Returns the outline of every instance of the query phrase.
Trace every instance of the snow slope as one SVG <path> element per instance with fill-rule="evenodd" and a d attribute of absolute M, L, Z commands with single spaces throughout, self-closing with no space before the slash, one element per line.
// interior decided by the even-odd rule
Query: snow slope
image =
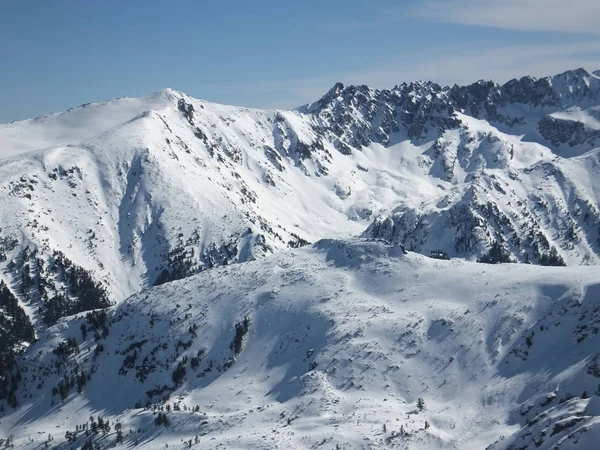
<path fill-rule="evenodd" d="M 18 410 L 7 410 L 0 420 L 0 433 L 14 436 L 15 448 L 36 449 L 50 438 L 52 448 L 69 448 L 64 433 L 75 432 L 74 445 L 82 445 L 90 436 L 103 447 L 115 445 L 115 424 L 120 423 L 125 437 L 115 448 L 188 448 L 190 439 L 194 448 L 458 448 L 462 449 L 559 448 L 592 449 L 600 434 L 598 333 L 600 322 L 598 271 L 595 267 L 556 268 L 527 265 L 486 265 L 469 262 L 434 260 L 379 241 L 349 240 L 322 240 L 310 247 L 291 250 L 256 261 L 218 268 L 137 294 L 107 311 L 106 323 L 95 330 L 84 314 L 63 320 L 43 333 L 21 364 L 22 382 Z M 62 401 L 52 390 L 63 376 L 82 372 L 91 376 L 79 395 L 73 386 Z M 81 428 L 91 415 L 111 421 L 110 432 L 94 434 Z M 240 341 L 241 352 L 234 354 L 235 324 L 242 325 L 245 317 L 249 328 Z M 57 353 L 57 345 L 72 337 L 77 342 L 68 355 Z M 167 414 L 169 426 L 154 424 L 160 410 Z M 424 410 L 417 408 L 418 398 L 424 399 Z M 83 338 L 81 324 L 88 330 Z"/>
<path fill-rule="evenodd" d="M 161 91 L 150 97 L 139 99 L 123 98 L 105 103 L 87 104 L 59 113 L 46 115 L 31 119 L 0 125 L 0 158 L 8 157 L 35 150 L 72 144 L 91 138 L 124 124 L 133 118 L 151 109 L 156 108 L 167 107 L 169 100 L 168 90 Z"/>
<path fill-rule="evenodd" d="M 154 281 L 167 264 L 168 253 L 178 249 L 189 257 L 194 250 L 193 271 L 232 261 L 247 260 L 283 247 L 299 238 L 313 240 L 323 235 L 337 235 L 343 231 L 358 232 L 365 226 L 347 219 L 351 214 L 333 191 L 333 178 L 307 188 L 308 171 L 314 169 L 312 162 L 296 163 L 293 154 L 285 159 L 274 149 L 273 124 L 277 120 L 291 127 L 282 117 L 287 114 L 292 118 L 298 114 L 254 111 L 205 103 L 168 90 L 149 99 L 121 100 L 102 105 L 91 105 L 46 118 L 45 123 L 55 121 L 54 130 L 79 121 L 75 129 L 85 129 L 69 144 L 1 160 L 2 183 L 1 232 L 4 239 L 16 241 L 11 256 L 16 259 L 24 247 L 31 245 L 43 252 L 58 249 L 79 265 L 96 272 L 105 279 L 115 298 L 121 299 Z M 121 115 L 113 115 L 114 108 L 131 115 L 128 120 L 97 134 L 95 129 L 87 130 L 87 122 L 107 116 L 117 120 Z M 203 112 L 192 127 L 178 106 L 178 99 L 187 99 L 189 106 Z M 34 124 L 21 123 L 23 134 L 33 135 L 38 131 Z"/>

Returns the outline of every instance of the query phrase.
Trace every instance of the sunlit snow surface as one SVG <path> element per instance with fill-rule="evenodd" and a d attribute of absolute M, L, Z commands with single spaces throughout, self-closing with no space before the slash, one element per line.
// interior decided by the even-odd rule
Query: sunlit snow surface
<path fill-rule="evenodd" d="M 89 336 L 69 364 L 97 370 L 81 396 L 72 393 L 63 404 L 51 405 L 50 389 L 59 379 L 51 375 L 43 379 L 38 390 L 35 378 L 52 364 L 54 346 L 69 336 L 81 341 L 80 318 L 64 320 L 41 336 L 24 365 L 25 405 L 2 419 L 1 432 L 15 435 L 17 448 L 37 448 L 49 433 L 55 436 L 54 446 L 92 414 L 122 422 L 126 437 L 123 449 L 136 443 L 147 448 L 182 447 L 181 442 L 200 436 L 200 448 L 336 448 L 444 448 L 481 449 L 495 442 L 493 449 L 509 448 L 510 443 L 536 449 L 533 439 L 541 439 L 543 449 L 561 441 L 561 448 L 587 448 L 600 437 L 596 389 L 600 380 L 589 373 L 599 369 L 600 288 L 597 267 L 554 268 L 520 265 L 485 265 L 467 262 L 435 260 L 378 242 L 329 240 L 257 261 L 216 269 L 137 294 L 109 311 L 110 334 L 102 341 L 105 350 L 95 358 L 95 341 Z M 171 393 L 169 403 L 180 402 L 182 411 L 170 412 L 171 426 L 156 428 L 152 411 L 132 407 L 148 400 L 145 391 L 171 383 L 171 372 L 185 356 L 192 358 L 202 349 L 204 356 L 195 370 L 188 365 L 186 381 Z M 124 359 L 139 341 L 137 364 L 156 351 L 156 367 L 143 384 L 137 381 L 135 368 L 118 375 Z M 250 326 L 241 354 L 233 361 L 229 345 L 234 337 L 234 324 L 250 317 Z M 576 424 L 551 436 L 558 421 L 579 418 Z M 426 409 L 420 413 L 415 405 L 419 397 L 424 398 Z M 177 341 L 192 342 L 188 349 L 175 350 Z M 114 440 L 114 431 L 98 440 L 106 445 Z M 183 411 L 183 405 L 193 409 L 198 404 L 200 412 Z M 197 324 L 196 337 L 188 330 Z M 403 426 L 406 435 L 394 436 Z M 579 398 L 585 390 L 591 398 Z"/>

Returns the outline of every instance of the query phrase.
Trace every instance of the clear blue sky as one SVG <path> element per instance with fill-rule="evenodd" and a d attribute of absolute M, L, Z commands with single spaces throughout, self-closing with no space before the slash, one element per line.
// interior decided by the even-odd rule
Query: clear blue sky
<path fill-rule="evenodd" d="M 386 1 L 330 0 L 292 2 L 264 0 L 253 1 L 57 0 L 0 0 L 0 123 L 58 111 L 87 102 L 101 101 L 124 96 L 144 96 L 167 86 L 207 100 L 254 107 L 292 107 L 317 99 L 336 82 L 386 87 L 415 79 L 432 79 L 443 84 L 491 78 L 501 81 L 523 74 L 541 76 L 581 66 L 589 70 L 600 69 L 600 9 L 598 0 L 478 0 Z"/>

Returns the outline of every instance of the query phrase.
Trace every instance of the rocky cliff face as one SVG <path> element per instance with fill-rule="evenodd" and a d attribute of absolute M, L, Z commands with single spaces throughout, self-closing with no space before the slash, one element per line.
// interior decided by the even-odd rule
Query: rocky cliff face
<path fill-rule="evenodd" d="M 418 82 L 404 83 L 389 90 L 376 90 L 363 86 L 344 86 L 339 82 L 320 100 L 298 110 L 316 116 L 320 126 L 332 132 L 341 142 L 355 148 L 372 143 L 387 145 L 403 138 L 418 141 L 435 138 L 447 130 L 459 128 L 461 123 L 454 114 L 459 113 L 483 120 L 503 131 L 519 133 L 527 129 L 528 133 L 525 139 L 551 146 L 557 151 L 566 151 L 573 147 L 578 147 L 574 152 L 581 152 L 583 145 L 587 150 L 598 145 L 597 129 L 582 121 L 570 128 L 563 126 L 552 129 L 552 113 L 573 108 L 579 111 L 586 111 L 600 102 L 600 77 L 581 68 L 551 77 L 537 79 L 529 76 L 512 80 L 502 85 L 489 81 L 481 81 L 465 86 L 443 87 L 433 82 Z M 579 133 L 587 136 L 573 137 L 577 128 Z"/>

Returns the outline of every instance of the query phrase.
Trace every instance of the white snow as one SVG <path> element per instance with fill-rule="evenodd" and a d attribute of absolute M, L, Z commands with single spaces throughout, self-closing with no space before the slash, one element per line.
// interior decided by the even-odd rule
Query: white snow
<path fill-rule="evenodd" d="M 588 128 L 596 130 L 600 130 L 600 107 L 596 106 L 588 109 L 582 109 L 579 107 L 574 107 L 570 108 L 566 111 L 556 112 L 549 115 L 557 119 L 581 122 Z"/>
<path fill-rule="evenodd" d="M 598 411 L 593 394 L 599 381 L 585 371 L 599 348 L 596 331 L 579 341 L 581 324 L 598 328 L 598 271 L 596 267 L 553 268 L 512 264 L 493 266 L 458 261 L 438 261 L 377 242 L 325 240 L 306 248 L 289 251 L 258 261 L 219 268 L 133 296 L 109 312 L 110 333 L 101 341 L 105 350 L 92 358 L 97 344 L 90 335 L 82 342 L 80 328 L 83 317 L 63 320 L 40 337 L 24 367 L 23 406 L 1 419 L 0 432 L 15 435 L 15 448 L 36 449 L 51 433 L 54 446 L 63 442 L 65 433 L 95 414 L 122 424 L 125 434 L 124 448 L 137 444 L 143 448 L 184 448 L 183 442 L 199 436 L 198 448 L 382 448 L 432 449 L 437 448 L 482 449 L 495 442 L 493 449 L 505 448 L 514 438 L 527 445 L 532 440 L 519 437 L 540 410 L 540 401 L 550 395 L 558 398 L 550 404 L 556 418 L 587 412 L 579 423 L 566 432 L 586 433 L 586 443 L 598 438 Z M 43 379 L 39 390 L 35 378 L 57 360 L 51 350 L 66 337 L 75 337 L 80 344 L 80 354 L 69 357 L 68 368 L 77 363 L 83 371 L 98 368 L 80 396 L 72 392 L 63 403 L 49 392 L 59 379 L 52 375 Z M 179 403 L 182 410 L 169 412 L 170 427 L 155 427 L 153 409 L 133 408 L 137 402 L 147 403 L 146 390 L 172 384 L 171 373 L 183 358 L 190 360 L 202 349 L 204 355 L 196 369 L 186 362 L 187 377 L 164 404 L 157 395 L 151 401 L 162 405 Z M 118 374 L 133 345 L 138 342 L 136 367 L 146 359 L 155 367 L 142 384 L 137 380 L 135 367 Z M 227 370 L 235 324 L 246 317 L 251 320 L 242 351 Z M 548 437 L 556 422 L 547 419 L 545 443 L 567 436 L 564 432 Z M 594 398 L 558 403 L 567 394 L 579 396 L 585 389 Z M 115 441 L 115 431 L 96 437 L 104 446 Z M 176 341 L 191 342 L 186 349 L 176 349 Z M 417 398 L 424 398 L 425 410 L 417 410 Z M 191 325 L 198 326 L 194 337 L 189 331 Z M 397 437 L 402 426 L 406 434 Z"/>

